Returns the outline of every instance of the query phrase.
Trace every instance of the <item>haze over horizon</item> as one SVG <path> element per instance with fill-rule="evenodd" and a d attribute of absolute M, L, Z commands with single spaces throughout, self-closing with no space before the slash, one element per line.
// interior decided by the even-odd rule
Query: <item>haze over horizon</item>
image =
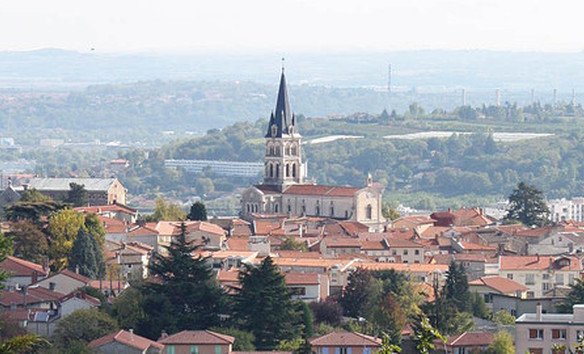
<path fill-rule="evenodd" d="M 89 51 L 130 53 L 143 52 L 268 52 L 311 52 L 392 51 L 428 49 L 560 52 L 579 52 L 584 50 L 584 40 L 581 35 L 584 26 L 580 18 L 584 5 L 567 0 L 549 1 L 461 0 L 400 0 L 396 1 L 368 0 L 359 2 L 326 0 L 317 1 L 297 0 L 282 1 L 254 0 L 244 2 L 231 0 L 195 3 L 173 0 L 164 2 L 127 0 L 122 2 L 110 0 L 92 3 L 63 0 L 46 1 L 34 0 L 8 3 L 0 14 L 0 31 L 11 34 L 0 38 L 0 51 L 16 51 L 46 48 L 58 48 L 83 52 Z"/>

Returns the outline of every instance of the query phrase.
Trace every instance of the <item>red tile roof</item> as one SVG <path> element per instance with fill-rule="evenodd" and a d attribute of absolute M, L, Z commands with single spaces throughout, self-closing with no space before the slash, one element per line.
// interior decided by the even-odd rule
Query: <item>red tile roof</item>
<path fill-rule="evenodd" d="M 100 215 L 98 215 L 98 217 L 102 223 L 106 232 L 106 234 L 122 234 L 127 232 L 128 227 L 126 223 L 120 220 L 112 218 L 105 217 Z"/>
<path fill-rule="evenodd" d="M 390 248 L 423 248 L 423 245 L 417 242 L 412 241 L 398 238 L 387 238 L 386 240 L 389 245 Z"/>
<path fill-rule="evenodd" d="M 255 187 L 263 193 L 266 194 L 280 194 L 280 192 L 277 187 L 278 186 L 270 185 L 263 185 L 259 184 L 261 185 L 255 185 Z"/>
<path fill-rule="evenodd" d="M 356 192 L 363 188 L 361 187 L 333 186 L 302 184 L 304 185 L 293 185 L 286 189 L 283 193 L 284 195 L 288 194 L 297 195 L 308 195 L 331 196 L 350 197 L 354 196 Z"/>
<path fill-rule="evenodd" d="M 539 256 L 500 256 L 500 270 L 543 270 L 547 269 L 579 271 L 582 270 L 580 260 L 574 256 L 550 257 L 552 256 Z"/>
<path fill-rule="evenodd" d="M 222 345 L 233 344 L 235 340 L 234 337 L 214 332 L 208 330 L 192 331 L 186 330 L 181 332 L 180 332 L 158 340 L 158 343 L 165 344 L 211 344 Z"/>
<path fill-rule="evenodd" d="M 460 241 L 460 243 L 466 251 L 494 251 L 498 248 L 490 246 L 474 243 L 462 241 Z"/>
<path fill-rule="evenodd" d="M 286 273 L 285 278 L 286 284 L 290 286 L 299 285 L 319 285 L 320 283 L 319 278 L 319 274 L 315 273 Z"/>
<path fill-rule="evenodd" d="M 44 270 L 42 266 L 35 263 L 31 262 L 12 256 L 8 256 L 7 259 L 0 263 L 0 269 L 10 272 L 12 276 L 32 276 L 35 270 L 39 276 L 45 276 L 48 274 L 46 270 Z"/>
<path fill-rule="evenodd" d="M 249 238 L 247 237 L 229 237 L 227 241 L 227 246 L 229 250 L 238 251 L 247 251 L 249 250 L 248 243 Z"/>
<path fill-rule="evenodd" d="M 58 273 L 52 276 L 54 276 L 58 274 L 62 274 L 69 277 L 81 282 L 88 284 L 91 282 L 91 279 L 74 272 L 71 271 L 67 269 L 66 269 Z"/>
<path fill-rule="evenodd" d="M 361 347 L 365 346 L 372 347 L 380 347 L 382 343 L 381 339 L 376 338 L 366 335 L 359 333 L 353 332 L 332 332 L 322 336 L 310 339 L 308 340 L 311 346 L 339 347 L 344 346 L 356 346 Z"/>
<path fill-rule="evenodd" d="M 87 347 L 94 348 L 99 347 L 112 342 L 115 342 L 135 348 L 139 350 L 144 351 L 152 347 L 162 350 L 164 349 L 164 345 L 124 330 L 120 330 L 120 331 L 112 333 L 103 337 L 94 340 L 89 343 Z"/>
<path fill-rule="evenodd" d="M 361 241 L 361 249 L 365 251 L 368 250 L 386 250 L 387 248 L 384 242 L 382 241 Z"/>
<path fill-rule="evenodd" d="M 13 305 L 11 304 L 22 305 L 23 303 L 30 304 L 34 304 L 42 302 L 57 301 L 64 297 L 64 294 L 60 293 L 44 288 L 36 286 L 38 287 L 28 287 L 26 296 L 22 291 L 2 291 L 0 294 L 0 305 L 7 307 Z"/>
<path fill-rule="evenodd" d="M 468 284 L 474 286 L 486 286 L 495 290 L 503 294 L 514 293 L 520 291 L 525 291 L 528 289 L 526 287 L 514 281 L 504 277 L 496 276 L 485 276 L 469 282 Z"/>
<path fill-rule="evenodd" d="M 328 248 L 360 248 L 361 244 L 361 242 L 358 238 L 344 237 L 333 237 L 329 236 L 323 239 L 326 244 L 327 249 Z"/>
<path fill-rule="evenodd" d="M 489 345 L 493 341 L 494 333 L 482 332 L 466 332 L 456 336 L 452 336 L 448 337 L 447 342 L 447 346 L 452 347 L 485 347 Z"/>

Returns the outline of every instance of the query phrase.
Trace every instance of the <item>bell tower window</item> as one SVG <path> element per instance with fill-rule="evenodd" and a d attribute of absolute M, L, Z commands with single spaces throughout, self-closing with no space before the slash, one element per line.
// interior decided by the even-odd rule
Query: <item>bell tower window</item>
<path fill-rule="evenodd" d="M 277 134 L 277 127 L 274 123 L 274 125 L 272 125 L 271 129 L 272 137 L 275 137 Z"/>

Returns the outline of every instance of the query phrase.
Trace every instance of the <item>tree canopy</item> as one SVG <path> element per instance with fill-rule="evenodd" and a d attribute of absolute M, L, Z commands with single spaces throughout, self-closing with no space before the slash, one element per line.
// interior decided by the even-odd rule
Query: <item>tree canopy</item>
<path fill-rule="evenodd" d="M 219 315 L 223 302 L 223 294 L 216 281 L 206 258 L 194 255 L 194 251 L 199 247 L 186 240 L 186 227 L 184 222 L 181 226 L 181 234 L 174 238 L 167 248 L 167 255 L 156 254 L 154 261 L 150 266 L 150 274 L 160 280 L 159 282 L 148 283 L 141 287 L 144 298 L 143 303 L 145 315 L 140 327 L 143 334 L 151 338 L 155 338 L 163 328 L 171 333 L 187 329 L 204 329 L 219 324 Z M 161 321 L 161 317 L 165 318 L 168 322 Z"/>
<path fill-rule="evenodd" d="M 103 250 L 97 239 L 88 233 L 84 228 L 80 228 L 68 255 L 68 268 L 73 271 L 78 273 L 91 279 L 102 279 L 105 275 L 105 264 L 103 254 Z"/>
<path fill-rule="evenodd" d="M 200 201 L 197 201 L 191 205 L 190 211 L 187 217 L 189 220 L 196 221 L 207 221 L 207 214 L 206 207 L 204 203 Z"/>
<path fill-rule="evenodd" d="M 509 208 L 505 219 L 519 221 L 525 225 L 530 226 L 534 225 L 538 226 L 542 226 L 548 223 L 549 210 L 544 198 L 543 192 L 535 187 L 535 186 L 520 182 L 510 195 L 509 198 Z"/>
<path fill-rule="evenodd" d="M 88 206 L 89 201 L 88 197 L 88 193 L 84 187 L 86 186 L 75 183 L 70 183 L 70 188 L 68 192 L 67 191 L 67 196 L 65 200 L 66 203 L 70 204 L 74 207 Z"/>
<path fill-rule="evenodd" d="M 258 350 L 272 350 L 283 340 L 291 340 L 300 336 L 301 324 L 301 316 L 291 299 L 290 292 L 287 287 L 283 276 L 270 257 L 266 257 L 259 266 L 250 268 L 240 274 L 240 281 L 242 288 L 236 298 L 235 312 L 237 320 L 241 323 L 241 328 L 254 334 L 256 340 L 255 344 Z"/>

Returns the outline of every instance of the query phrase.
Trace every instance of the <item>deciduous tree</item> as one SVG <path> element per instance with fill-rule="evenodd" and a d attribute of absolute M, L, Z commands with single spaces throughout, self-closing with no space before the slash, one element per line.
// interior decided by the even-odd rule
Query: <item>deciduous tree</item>
<path fill-rule="evenodd" d="M 62 348 L 67 348 L 78 343 L 80 341 L 86 344 L 93 340 L 118 330 L 118 324 L 112 317 L 105 313 L 94 309 L 88 310 L 78 310 L 59 321 L 56 327 L 54 338 L 56 345 Z"/>
<path fill-rule="evenodd" d="M 12 238 L 14 245 L 14 256 L 36 263 L 41 264 L 47 259 L 48 253 L 48 246 L 47 237 L 36 225 L 29 221 L 19 221 L 12 224 L 10 229 L 11 231 L 6 235 Z"/>
<path fill-rule="evenodd" d="M 515 352 L 514 341 L 512 335 L 508 332 L 503 330 L 496 333 L 491 343 L 488 348 L 488 353 L 497 354 L 514 354 Z"/>
<path fill-rule="evenodd" d="M 47 231 L 50 236 L 49 245 L 49 255 L 52 262 L 52 270 L 57 271 L 61 271 L 67 267 L 67 258 L 80 229 L 84 227 L 84 216 L 82 214 L 70 209 L 66 209 L 58 212 L 50 217 Z"/>

